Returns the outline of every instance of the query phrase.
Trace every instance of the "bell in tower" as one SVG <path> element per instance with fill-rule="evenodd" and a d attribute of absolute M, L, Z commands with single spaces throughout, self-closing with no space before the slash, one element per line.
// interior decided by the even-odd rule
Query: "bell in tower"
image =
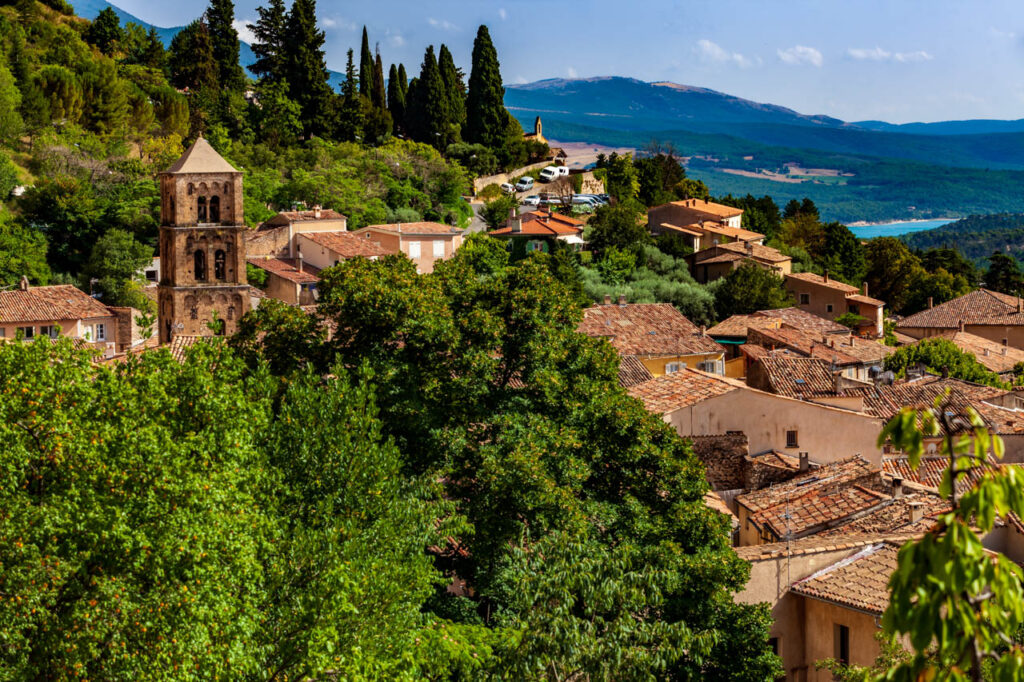
<path fill-rule="evenodd" d="M 242 192 L 242 174 L 221 157 L 206 140 L 200 137 L 171 167 L 159 175 L 161 195 L 161 220 L 159 244 L 161 263 L 161 278 L 158 289 L 159 342 L 168 344 L 175 335 L 194 336 L 231 335 L 237 328 L 237 322 L 249 308 L 248 284 L 246 278 L 245 233 Z"/>

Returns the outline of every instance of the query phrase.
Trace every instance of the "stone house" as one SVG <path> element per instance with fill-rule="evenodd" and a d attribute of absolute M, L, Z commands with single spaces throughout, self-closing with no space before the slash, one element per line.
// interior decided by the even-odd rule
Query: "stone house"
<path fill-rule="evenodd" d="M 798 307 L 819 316 L 834 320 L 845 314 L 854 314 L 864 318 L 860 328 L 860 334 L 873 338 L 883 337 L 884 302 L 868 296 L 866 282 L 863 286 L 863 291 L 855 287 L 831 278 L 826 270 L 823 276 L 812 273 L 792 273 L 785 276 L 785 289 L 793 298 Z"/>
<path fill-rule="evenodd" d="M 389 253 L 403 253 L 416 264 L 417 272 L 425 274 L 433 272 L 436 262 L 452 258 L 462 243 L 465 231 L 455 227 L 434 222 L 417 222 L 375 225 L 365 227 L 353 232 L 363 238 L 376 242 Z"/>
<path fill-rule="evenodd" d="M 80 341 L 107 354 L 112 354 L 118 351 L 118 316 L 116 312 L 74 286 L 64 285 L 30 287 L 26 278 L 22 278 L 18 288 L 0 291 L 0 339 L 10 341 L 21 337 L 28 341 L 42 335 L 51 338 L 63 336 Z"/>
<path fill-rule="evenodd" d="M 784 325 L 777 329 L 767 328 L 749 329 L 747 343 L 742 347 L 748 358 L 752 356 L 753 347 L 759 346 L 769 351 L 786 350 L 804 357 L 820 358 L 830 361 L 843 376 L 849 379 L 862 382 L 870 382 L 874 370 L 880 369 L 886 358 L 896 350 L 872 339 L 865 339 L 852 335 L 847 328 L 846 333 L 813 335 Z"/>
<path fill-rule="evenodd" d="M 745 263 L 752 263 L 762 268 L 773 272 L 780 276 L 790 274 L 792 270 L 792 259 L 775 249 L 750 241 L 736 241 L 711 246 L 686 257 L 692 273 L 697 282 L 704 284 L 724 277 Z"/>
<path fill-rule="evenodd" d="M 266 272 L 266 282 L 264 289 L 267 296 L 293 305 L 312 305 L 316 303 L 320 268 L 304 263 L 302 258 L 293 258 L 255 257 L 249 256 L 247 263 Z"/>
<path fill-rule="evenodd" d="M 301 234 L 342 232 L 347 232 L 347 217 L 333 210 L 315 207 L 311 210 L 289 211 L 279 213 L 262 224 L 254 231 L 247 234 L 247 255 L 252 256 L 270 256 L 280 258 L 297 258 L 297 236 Z"/>
<path fill-rule="evenodd" d="M 741 228 L 743 210 L 699 199 L 687 199 L 653 207 L 648 210 L 648 228 L 654 236 L 666 233 L 676 234 L 684 238 L 695 252 L 717 245 L 734 242 L 749 242 L 759 245 L 763 244 L 764 235 Z"/>
<path fill-rule="evenodd" d="M 575 250 L 581 249 L 584 243 L 582 235 L 584 224 L 581 220 L 549 211 L 531 211 L 512 217 L 501 228 L 488 232 L 490 236 L 508 241 L 515 250 L 516 242 L 521 242 L 524 254 L 535 251 L 547 253 L 552 251 L 556 242 L 560 242 Z"/>
<path fill-rule="evenodd" d="M 985 289 L 980 289 L 909 316 L 896 323 L 896 330 L 917 339 L 943 335 L 958 331 L 965 332 L 987 339 L 1001 345 L 1024 349 L 1024 299 Z"/>

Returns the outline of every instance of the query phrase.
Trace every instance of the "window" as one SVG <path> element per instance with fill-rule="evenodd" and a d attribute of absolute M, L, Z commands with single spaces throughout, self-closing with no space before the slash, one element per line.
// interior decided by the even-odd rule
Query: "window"
<path fill-rule="evenodd" d="M 671 362 L 665 364 L 665 373 L 668 374 L 675 373 L 680 371 L 686 367 L 686 363 L 678 362 Z"/>
<path fill-rule="evenodd" d="M 207 222 L 207 205 L 205 197 L 199 197 L 197 200 L 197 223 L 203 223 Z"/>
<path fill-rule="evenodd" d="M 30 339 L 34 337 L 34 327 L 30 326 L 24 327 L 18 327 L 17 330 L 25 339 Z"/>
<path fill-rule="evenodd" d="M 409 247 L 409 258 L 416 259 L 421 257 L 421 243 L 418 241 L 410 241 L 408 245 Z"/>
<path fill-rule="evenodd" d="M 769 645 L 774 655 L 779 655 L 779 640 L 777 637 L 773 637 L 768 640 Z"/>
<path fill-rule="evenodd" d="M 218 196 L 212 196 L 209 202 L 209 221 L 212 223 L 220 223 L 220 202 Z"/>
<path fill-rule="evenodd" d="M 218 249 L 215 253 L 215 278 L 218 280 L 226 280 L 226 255 L 224 250 Z"/>
<path fill-rule="evenodd" d="M 834 658 L 844 665 L 849 665 L 850 660 L 849 651 L 849 629 L 846 625 L 834 624 Z"/>
<path fill-rule="evenodd" d="M 802 292 L 799 296 L 799 301 L 800 305 L 809 305 L 810 301 L 810 295 Z"/>
<path fill-rule="evenodd" d="M 206 281 L 206 271 L 205 252 L 200 250 L 194 251 L 194 273 L 196 281 Z"/>
<path fill-rule="evenodd" d="M 851 304 L 849 305 L 848 306 L 848 312 L 854 314 L 859 314 L 859 307 L 855 304 Z"/>
<path fill-rule="evenodd" d="M 190 310 L 190 319 L 197 320 L 198 318 L 198 308 L 193 306 Z"/>
<path fill-rule="evenodd" d="M 1004 338 L 1003 338 L 1001 343 L 1002 343 L 1003 346 L 1007 346 L 1008 344 L 1008 339 Z"/>
<path fill-rule="evenodd" d="M 43 336 L 47 336 L 50 338 L 57 338 L 59 334 L 59 327 L 52 325 L 47 325 L 39 327 L 39 334 Z"/>
<path fill-rule="evenodd" d="M 6 329 L 2 327 L 0 327 L 0 338 L 4 338 L 6 335 Z"/>
<path fill-rule="evenodd" d="M 798 432 L 795 430 L 787 430 L 786 433 L 786 448 L 794 448 L 798 447 Z"/>
<path fill-rule="evenodd" d="M 543 251 L 544 247 L 544 243 L 539 241 L 531 241 L 528 245 L 528 251 Z"/>
<path fill-rule="evenodd" d="M 833 311 L 833 305 L 831 304 L 827 304 L 826 306 L 826 310 L 828 313 L 832 313 Z"/>
<path fill-rule="evenodd" d="M 145 273 L 145 279 L 150 282 L 157 282 L 157 270 L 153 269 L 146 269 L 144 275 Z"/>
<path fill-rule="evenodd" d="M 105 324 L 95 324 L 95 339 L 97 342 L 106 340 L 105 329 Z"/>
<path fill-rule="evenodd" d="M 442 240 L 433 240 L 433 258 L 443 258 L 445 250 L 445 242 Z"/>

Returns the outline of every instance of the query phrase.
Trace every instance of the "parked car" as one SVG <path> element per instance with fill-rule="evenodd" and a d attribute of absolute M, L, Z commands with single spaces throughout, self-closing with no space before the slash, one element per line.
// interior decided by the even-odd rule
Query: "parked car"
<path fill-rule="evenodd" d="M 514 188 L 518 191 L 528 191 L 533 188 L 534 182 L 533 178 L 529 176 L 522 177 L 516 184 Z"/>
<path fill-rule="evenodd" d="M 529 195 L 522 200 L 522 205 L 530 206 L 535 207 L 540 205 L 541 200 L 538 195 Z"/>
<path fill-rule="evenodd" d="M 559 177 L 558 167 L 549 166 L 544 168 L 540 171 L 539 178 L 541 181 L 546 183 L 551 182 Z"/>
<path fill-rule="evenodd" d="M 583 195 L 574 195 L 572 199 L 572 205 L 588 206 L 594 208 L 598 205 L 597 201 L 594 197 Z"/>
<path fill-rule="evenodd" d="M 566 166 L 558 166 L 556 168 L 559 177 L 568 177 L 570 174 L 570 169 Z"/>
<path fill-rule="evenodd" d="M 509 183 L 502 183 L 500 186 L 500 190 L 506 194 L 512 194 L 516 192 L 516 188 Z"/>

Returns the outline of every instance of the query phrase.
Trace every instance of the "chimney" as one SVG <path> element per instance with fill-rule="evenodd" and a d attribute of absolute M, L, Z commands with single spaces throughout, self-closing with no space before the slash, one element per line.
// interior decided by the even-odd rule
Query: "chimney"
<path fill-rule="evenodd" d="M 862 285 L 863 290 L 863 294 L 866 298 L 868 295 L 868 284 L 865 280 Z"/>
<path fill-rule="evenodd" d="M 965 330 L 965 324 L 964 320 L 960 319 L 958 323 L 958 327 L 960 332 L 964 332 Z"/>
<path fill-rule="evenodd" d="M 987 346 L 985 349 L 984 347 L 983 353 L 985 357 L 989 357 L 990 355 L 990 350 Z"/>
<path fill-rule="evenodd" d="M 809 467 L 809 456 L 807 452 L 799 452 L 799 471 L 804 472 L 808 471 Z"/>
<path fill-rule="evenodd" d="M 299 249 L 297 260 L 297 272 L 302 274 L 303 270 L 303 255 Z"/>
<path fill-rule="evenodd" d="M 828 270 L 825 270 L 823 274 L 823 281 L 827 283 L 828 282 L 830 281 L 829 274 Z"/>
<path fill-rule="evenodd" d="M 627 298 L 625 294 L 620 294 L 618 297 L 618 305 L 621 306 L 625 306 L 627 302 Z"/>
<path fill-rule="evenodd" d="M 702 324 L 700 327 L 700 336 L 702 337 L 706 336 L 707 326 Z"/>
<path fill-rule="evenodd" d="M 517 233 L 521 232 L 522 228 L 522 219 L 518 217 L 510 220 L 509 225 L 512 232 Z"/>
<path fill-rule="evenodd" d="M 1024 299 L 1023 299 L 1019 297 L 1017 299 L 1017 312 L 1020 313 L 1024 312 Z"/>
<path fill-rule="evenodd" d="M 604 298 L 604 304 L 609 306 L 612 302 L 611 295 L 605 293 Z"/>
<path fill-rule="evenodd" d="M 892 490 L 892 496 L 897 499 L 902 498 L 904 493 L 903 488 L 903 482 L 902 478 L 897 477 L 893 477 L 891 482 Z"/>
<path fill-rule="evenodd" d="M 19 282 L 19 289 L 22 291 L 29 291 L 29 282 L 27 276 L 23 275 Z"/>
<path fill-rule="evenodd" d="M 508 219 L 509 221 L 513 221 L 517 216 L 517 211 L 514 207 L 509 209 L 509 214 Z"/>
<path fill-rule="evenodd" d="M 929 296 L 927 300 L 928 305 L 928 309 L 932 309 L 933 307 L 933 297 Z"/>
<path fill-rule="evenodd" d="M 855 343 L 856 337 L 852 335 L 851 334 L 850 341 L 850 345 L 852 349 L 853 346 L 854 348 L 856 344 Z"/>
<path fill-rule="evenodd" d="M 746 241 L 745 244 L 745 248 L 748 255 L 752 256 L 754 250 L 752 241 Z"/>
<path fill-rule="evenodd" d="M 1005 346 L 1004 345 L 1001 349 L 1001 354 L 1002 356 L 1006 356 L 1007 354 L 1007 347 Z"/>
<path fill-rule="evenodd" d="M 920 520 L 923 516 L 923 504 L 918 501 L 913 501 L 908 503 L 908 517 L 909 523 L 914 523 Z"/>
<path fill-rule="evenodd" d="M 836 394 L 840 394 L 842 387 L 842 373 L 833 371 L 833 389 Z"/>
<path fill-rule="evenodd" d="M 835 340 L 834 338 L 828 340 L 828 346 L 832 348 L 835 348 Z"/>
<path fill-rule="evenodd" d="M 322 214 L 322 208 L 320 204 L 313 206 L 314 218 L 318 220 L 321 218 Z"/>

